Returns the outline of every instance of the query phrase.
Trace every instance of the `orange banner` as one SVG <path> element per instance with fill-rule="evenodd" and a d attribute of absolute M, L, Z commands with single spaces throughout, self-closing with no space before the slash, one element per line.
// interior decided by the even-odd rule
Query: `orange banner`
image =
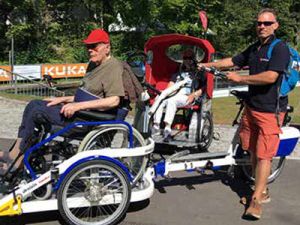
<path fill-rule="evenodd" d="M 79 63 L 81 64 L 43 64 L 42 67 L 42 76 L 46 74 L 51 76 L 54 78 L 65 78 L 78 77 L 82 77 L 84 76 L 86 72 L 87 64 L 83 63 Z"/>
<path fill-rule="evenodd" d="M 0 66 L 0 81 L 10 81 L 11 79 L 10 73 L 11 71 L 11 67 L 9 66 Z"/>

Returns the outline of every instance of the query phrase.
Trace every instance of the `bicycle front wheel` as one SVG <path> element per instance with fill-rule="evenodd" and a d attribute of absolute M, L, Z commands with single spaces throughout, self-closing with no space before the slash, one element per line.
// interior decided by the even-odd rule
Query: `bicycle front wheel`
<path fill-rule="evenodd" d="M 102 160 L 95 160 L 93 161 L 86 162 L 74 168 L 64 179 L 58 191 L 57 200 L 58 198 L 58 208 L 64 220 L 73 225 L 109 225 L 117 223 L 127 211 L 130 201 L 131 193 L 131 189 L 127 175 L 124 172 L 120 167 L 110 162 Z"/>

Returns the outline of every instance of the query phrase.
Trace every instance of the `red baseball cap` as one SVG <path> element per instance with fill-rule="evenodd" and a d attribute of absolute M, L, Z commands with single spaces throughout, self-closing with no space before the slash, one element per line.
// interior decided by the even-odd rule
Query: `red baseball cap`
<path fill-rule="evenodd" d="M 96 29 L 92 31 L 91 32 L 85 40 L 82 41 L 86 44 L 103 43 L 109 43 L 110 41 L 109 36 L 107 32 L 101 29 Z"/>

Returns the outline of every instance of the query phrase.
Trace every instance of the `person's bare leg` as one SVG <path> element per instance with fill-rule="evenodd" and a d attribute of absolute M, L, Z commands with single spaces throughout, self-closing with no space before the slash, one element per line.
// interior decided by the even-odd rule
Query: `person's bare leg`
<path fill-rule="evenodd" d="M 256 155 L 251 152 L 253 151 L 250 151 L 250 156 L 252 171 L 252 177 L 254 177 L 256 181 L 256 172 L 257 162 L 258 160 L 256 156 L 254 156 Z M 264 189 L 263 192 L 263 193 L 267 194 L 268 190 L 267 192 L 267 181 Z M 256 185 L 252 186 L 251 185 L 251 190 L 252 188 L 254 192 L 256 188 L 255 187 Z M 270 170 L 271 170 L 272 161 L 270 161 Z M 270 176 L 270 171 L 268 175 L 267 178 L 268 179 L 269 174 Z M 268 203 L 270 201 L 269 199 Z"/>
<path fill-rule="evenodd" d="M 271 168 L 271 160 L 263 159 L 257 159 L 256 173 L 255 180 L 255 189 L 249 206 L 245 213 L 246 216 L 250 216 L 256 218 L 256 219 L 260 219 L 262 212 L 262 205 L 263 193 L 266 189 L 268 176 L 269 176 Z"/>
<path fill-rule="evenodd" d="M 20 152 L 20 144 L 22 139 L 20 138 L 19 137 L 16 141 L 15 145 L 14 146 L 10 152 L 9 151 L 8 158 L 10 158 L 6 161 L 8 161 L 7 164 L 4 164 L 3 169 L 8 169 L 11 164 L 11 162 L 15 159 L 16 159 Z M 15 163 L 14 167 L 17 168 L 19 167 L 22 162 L 23 158 L 24 157 L 20 157 L 16 163 Z M 1 155 L 0 153 L 0 158 L 3 158 L 4 156 L 3 152 Z"/>
<path fill-rule="evenodd" d="M 270 174 L 271 168 L 271 160 L 265 159 L 258 159 L 256 168 L 255 185 L 255 190 L 253 194 L 253 198 L 255 198 L 259 200 L 259 202 L 262 198 L 263 192 L 265 192 L 267 187 L 267 181 Z"/>

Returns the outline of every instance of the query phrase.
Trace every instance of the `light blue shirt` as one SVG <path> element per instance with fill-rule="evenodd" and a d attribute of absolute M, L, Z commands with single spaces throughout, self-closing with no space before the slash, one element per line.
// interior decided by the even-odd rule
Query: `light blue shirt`
<path fill-rule="evenodd" d="M 186 80 L 187 83 L 185 85 L 179 92 L 181 94 L 187 95 L 191 94 L 192 80 L 190 75 L 189 72 L 182 72 L 181 74 L 177 76 L 176 81 L 177 82 L 182 80 Z"/>

